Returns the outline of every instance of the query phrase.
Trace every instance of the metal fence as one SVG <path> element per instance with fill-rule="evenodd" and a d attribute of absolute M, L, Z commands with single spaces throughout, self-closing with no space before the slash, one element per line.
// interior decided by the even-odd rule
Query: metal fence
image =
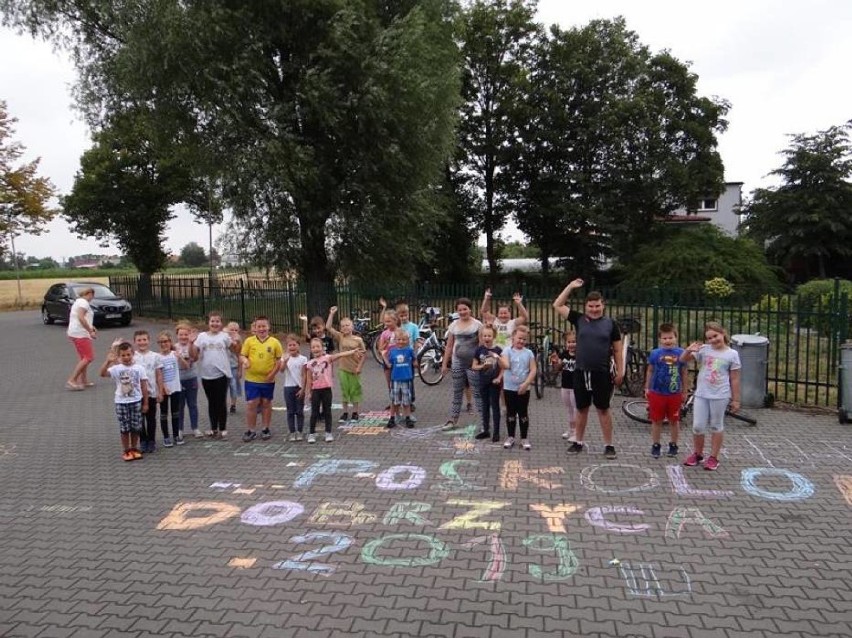
<path fill-rule="evenodd" d="M 644 290 L 604 291 L 608 315 L 634 317 L 642 328 L 632 336 L 634 345 L 647 351 L 656 346 L 656 330 L 661 322 L 671 322 L 678 328 L 681 345 L 703 338 L 703 325 L 708 321 L 718 321 L 732 334 L 763 334 L 770 342 L 767 370 L 768 392 L 775 400 L 798 405 L 833 407 L 837 404 L 838 370 L 840 346 L 850 333 L 849 299 L 836 284 L 834 293 L 812 300 L 791 295 L 761 296 L 758 292 L 733 300 L 708 299 L 699 291 Z M 135 315 L 201 322 L 211 310 L 219 310 L 225 319 L 239 322 L 244 329 L 258 314 L 269 317 L 274 332 L 300 331 L 299 315 L 309 315 L 306 286 L 294 281 L 270 279 L 245 273 L 233 273 L 224 277 L 165 275 L 148 278 L 119 276 L 109 278 L 112 289 L 133 303 Z M 408 303 L 415 321 L 420 307 L 436 307 L 446 314 L 452 312 L 457 298 L 466 297 L 472 301 L 477 315 L 484 291 L 479 285 L 422 282 L 408 285 L 338 285 L 321 293 L 320 297 L 339 307 L 338 317 L 370 315 L 376 324 L 380 323 L 378 298 L 383 295 L 391 306 L 400 300 Z M 536 331 L 565 329 L 565 325 L 551 306 L 559 291 L 551 285 L 523 285 L 520 290 Z M 511 304 L 513 291 L 507 287 L 493 290 L 493 302 Z M 569 299 L 569 306 L 582 310 L 582 297 Z"/>

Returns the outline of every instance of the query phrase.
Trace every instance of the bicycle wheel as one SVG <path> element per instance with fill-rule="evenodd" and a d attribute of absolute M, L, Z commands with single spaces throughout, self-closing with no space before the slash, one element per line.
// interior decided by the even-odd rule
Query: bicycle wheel
<path fill-rule="evenodd" d="M 541 399 L 543 396 L 545 381 L 544 374 L 545 376 L 545 356 L 541 351 L 536 358 L 537 370 L 533 382 L 535 394 L 537 399 Z"/>
<path fill-rule="evenodd" d="M 648 416 L 648 400 L 640 399 L 625 401 L 622 405 L 622 410 L 624 414 L 633 420 L 641 423 L 650 424 L 651 422 Z"/>
<path fill-rule="evenodd" d="M 757 419 L 741 411 L 734 412 L 726 411 L 726 416 L 745 423 L 754 427 L 757 423 Z"/>
<path fill-rule="evenodd" d="M 379 365 L 383 365 L 383 360 L 380 351 L 379 352 L 380 333 L 374 333 L 372 339 L 370 350 L 374 359 Z"/>
<path fill-rule="evenodd" d="M 420 379 L 426 384 L 432 386 L 439 384 L 442 380 L 444 376 L 442 371 L 443 357 L 443 350 L 432 346 L 422 351 L 417 360 L 417 369 Z"/>
<path fill-rule="evenodd" d="M 622 385 L 623 389 L 628 396 L 635 397 L 642 396 L 644 389 L 646 368 L 647 364 L 643 353 L 636 350 L 631 347 L 629 350 L 629 359 L 626 363 L 625 370 L 625 376 Z"/>

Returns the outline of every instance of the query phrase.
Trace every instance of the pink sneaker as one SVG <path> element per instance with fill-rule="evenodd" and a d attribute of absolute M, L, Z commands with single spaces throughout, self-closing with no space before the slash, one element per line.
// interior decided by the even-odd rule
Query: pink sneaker
<path fill-rule="evenodd" d="M 713 456 L 709 456 L 704 463 L 704 469 L 710 471 L 714 471 L 719 467 L 719 462 L 717 458 Z"/>
<path fill-rule="evenodd" d="M 690 467 L 699 465 L 703 460 L 703 455 L 693 452 L 684 462 L 684 466 L 690 466 Z"/>

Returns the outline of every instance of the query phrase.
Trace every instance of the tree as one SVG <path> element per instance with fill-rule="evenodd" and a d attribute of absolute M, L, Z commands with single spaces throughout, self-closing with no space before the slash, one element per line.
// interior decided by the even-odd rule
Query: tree
<path fill-rule="evenodd" d="M 730 237 L 709 223 L 692 229 L 676 228 L 665 229 L 663 234 L 638 249 L 619 286 L 626 291 L 646 291 L 655 286 L 664 289 L 703 291 L 705 282 L 715 278 L 723 278 L 732 284 L 735 291 L 752 293 L 756 296 L 778 292 L 780 285 L 776 272 L 768 263 L 760 247 L 750 239 Z"/>
<path fill-rule="evenodd" d="M 204 248 L 195 242 L 190 242 L 181 249 L 179 258 L 181 265 L 188 267 L 200 267 L 208 264 L 209 260 Z"/>
<path fill-rule="evenodd" d="M 61 199 L 64 215 L 75 232 L 105 241 L 117 240 L 119 246 L 142 274 L 149 275 L 163 268 L 167 257 L 162 247 L 166 225 L 172 217 L 171 206 L 185 200 L 193 187 L 187 162 L 171 141 L 175 128 L 166 129 L 162 119 L 144 109 L 131 109 L 114 115 L 110 123 L 94 136 L 95 145 L 84 153 L 71 194 Z"/>
<path fill-rule="evenodd" d="M 15 255 L 14 239 L 23 234 L 40 234 L 46 225 L 55 215 L 56 211 L 48 207 L 48 202 L 54 193 L 54 188 L 49 179 L 36 176 L 40 159 L 16 165 L 23 154 L 25 148 L 18 142 L 13 141 L 14 125 L 17 120 L 8 114 L 6 102 L 0 99 L 0 258 L 9 251 Z"/>
<path fill-rule="evenodd" d="M 843 125 L 831 127 L 812 135 L 799 134 L 791 136 L 791 145 L 781 153 L 785 158 L 781 167 L 770 173 L 781 178 L 781 186 L 756 189 L 743 207 L 744 218 L 743 225 L 747 235 L 764 244 L 772 262 L 781 266 L 794 277 L 806 278 L 852 275 L 849 265 L 852 252 L 852 145 L 850 141 L 851 121 Z"/>
<path fill-rule="evenodd" d="M 564 30 L 555 27 L 536 41 L 527 89 L 528 95 L 516 120 L 523 123 L 517 135 L 518 150 L 507 172 L 512 179 L 511 200 L 519 228 L 540 248 L 543 271 L 547 270 L 547 257 L 565 256 L 574 272 L 588 271 L 590 266 L 612 256 L 628 263 L 638 244 L 655 222 L 681 206 L 694 207 L 703 195 L 721 190 L 724 169 L 717 149 L 716 133 L 724 130 L 727 104 L 696 95 L 697 76 L 668 52 L 652 54 L 620 18 L 615 20 L 596 20 L 583 27 Z"/>
<path fill-rule="evenodd" d="M 438 210 L 432 189 L 450 152 L 459 88 L 456 47 L 453 40 L 452 3 L 447 0 L 412 0 L 394 3 L 366 0 L 271 1 L 238 3 L 165 1 L 118 3 L 82 0 L 70 6 L 50 0 L 7 0 L 10 22 L 49 36 L 69 31 L 81 79 L 78 95 L 91 123 L 100 127 L 104 115 L 123 111 L 129 105 L 145 104 L 155 112 L 192 114 L 173 138 L 210 156 L 203 163 L 211 178 L 220 179 L 223 196 L 257 262 L 285 273 L 297 272 L 308 286 L 309 312 L 326 311 L 335 275 L 344 272 L 354 278 L 384 272 L 391 277 L 412 278 L 412 272 L 388 266 L 425 256 L 425 237 Z"/>
<path fill-rule="evenodd" d="M 518 104 L 525 98 L 522 89 L 529 64 L 530 51 L 539 27 L 533 20 L 537 4 L 536 0 L 476 0 L 463 12 L 460 31 L 463 62 L 462 104 L 458 132 L 458 149 L 454 169 L 457 178 L 462 182 L 471 204 L 468 213 L 473 226 L 485 235 L 485 249 L 489 272 L 496 273 L 498 268 L 496 235 L 503 226 L 509 214 L 506 168 L 517 148 L 513 141 L 519 123 L 516 119 L 519 113 Z"/>

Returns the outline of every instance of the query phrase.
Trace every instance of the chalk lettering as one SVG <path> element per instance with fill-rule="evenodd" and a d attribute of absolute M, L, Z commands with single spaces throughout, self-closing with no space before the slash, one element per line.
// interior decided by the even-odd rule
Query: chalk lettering
<path fill-rule="evenodd" d="M 346 474 L 356 474 L 360 472 L 366 472 L 380 465 L 376 462 L 365 460 L 356 460 L 326 459 L 314 463 L 298 476 L 294 484 L 294 488 L 306 488 L 312 485 L 315 479 L 321 475 Z"/>
<path fill-rule="evenodd" d="M 581 484 L 584 488 L 591 491 L 595 491 L 607 494 L 621 494 L 652 490 L 659 486 L 659 481 L 656 474 L 653 469 L 627 464 L 616 464 L 614 465 L 595 465 L 587 467 L 583 469 L 580 476 Z M 623 488 L 610 488 L 601 486 L 596 483 L 594 479 L 596 474 L 601 470 L 608 471 L 617 468 L 621 470 L 631 468 L 636 469 L 645 475 L 645 480 L 643 483 Z"/>
<path fill-rule="evenodd" d="M 426 470 L 421 467 L 413 465 L 398 465 L 390 468 L 379 474 L 376 479 L 376 486 L 381 490 L 410 490 L 419 487 L 423 482 L 426 476 Z M 397 474 L 406 474 L 408 475 L 402 482 L 397 482 Z"/>
<path fill-rule="evenodd" d="M 708 518 L 697 507 L 676 507 L 669 515 L 667 522 L 665 535 L 667 539 L 679 539 L 683 530 L 686 525 L 691 524 L 696 525 L 702 528 L 706 536 L 713 538 L 727 538 L 729 535 L 722 527 Z"/>
<path fill-rule="evenodd" d="M 309 524 L 318 524 L 338 526 L 363 525 L 375 522 L 377 516 L 365 510 L 365 506 L 357 501 L 335 501 L 322 503 L 316 508 L 309 519 Z"/>
<path fill-rule="evenodd" d="M 545 504 L 530 504 L 530 509 L 540 514 L 545 520 L 548 527 L 548 531 L 559 534 L 565 532 L 565 522 L 568 516 L 580 509 L 580 506 L 571 504 L 560 504 L 551 507 Z"/>
<path fill-rule="evenodd" d="M 608 515 L 613 514 L 644 516 L 644 512 L 637 508 L 629 506 L 604 506 L 591 508 L 585 512 L 585 519 L 592 525 L 603 529 L 609 532 L 624 534 L 636 534 L 646 532 L 650 526 L 643 523 L 618 523 L 608 519 Z"/>
<path fill-rule="evenodd" d="M 361 559 L 367 564 L 383 566 L 416 567 L 432 565 L 439 563 L 449 554 L 449 548 L 444 542 L 432 536 L 421 534 L 391 534 L 372 540 L 365 545 L 361 553 Z M 378 555 L 379 550 L 384 546 L 394 543 L 395 541 L 410 542 L 421 542 L 427 544 L 430 552 L 425 556 L 403 557 L 382 557 Z"/>
<path fill-rule="evenodd" d="M 666 469 L 673 491 L 680 496 L 691 498 L 701 498 L 716 499 L 727 498 L 733 496 L 733 492 L 725 490 L 701 490 L 690 487 L 683 473 L 683 468 L 679 465 L 669 465 Z"/>
<path fill-rule="evenodd" d="M 271 567 L 275 569 L 290 569 L 310 572 L 327 576 L 335 572 L 337 568 L 331 564 L 320 562 L 313 562 L 324 555 L 343 551 L 353 544 L 353 537 L 344 534 L 331 532 L 312 532 L 307 534 L 291 537 L 291 542 L 297 543 L 330 542 L 317 549 L 298 554 L 287 560 L 276 563 Z"/>
<path fill-rule="evenodd" d="M 169 514 L 157 524 L 157 530 L 194 530 L 220 523 L 224 521 L 239 515 L 240 507 L 229 503 L 209 501 L 201 502 L 181 502 L 175 505 Z M 205 512 L 210 512 L 205 515 L 194 515 Z"/>
<path fill-rule="evenodd" d="M 564 468 L 560 467 L 549 467 L 534 469 L 527 469 L 520 460 L 512 460 L 504 462 L 499 477 L 499 482 L 502 488 L 508 490 L 517 490 L 520 482 L 523 481 L 530 483 L 538 487 L 550 490 L 562 487 L 561 483 L 547 477 L 550 475 L 564 473 Z"/>
<path fill-rule="evenodd" d="M 527 569 L 533 577 L 549 581 L 567 580 L 575 574 L 579 566 L 579 562 L 576 556 L 570 548 L 568 541 L 563 535 L 535 535 L 524 539 L 523 544 L 536 551 L 544 552 L 555 551 L 558 559 L 556 571 L 548 572 L 539 564 L 530 564 Z"/>
<path fill-rule="evenodd" d="M 450 505 L 456 505 L 470 507 L 470 511 L 457 516 L 443 525 L 438 529 L 475 529 L 498 530 L 501 528 L 501 521 L 480 521 L 479 517 L 484 516 L 493 511 L 501 509 L 511 504 L 510 502 L 492 501 L 474 501 L 458 499 L 451 499 L 446 502 Z"/>
<path fill-rule="evenodd" d="M 394 504 L 384 517 L 383 522 L 384 525 L 396 525 L 403 521 L 422 526 L 433 525 L 431 521 L 422 517 L 421 513 L 427 512 L 432 508 L 431 504 L 423 502 L 399 502 Z"/>
<path fill-rule="evenodd" d="M 290 501 L 283 500 L 281 501 L 271 501 L 258 504 L 251 507 L 244 511 L 241 516 L 241 522 L 249 525 L 258 526 L 272 526 L 282 524 L 290 521 L 302 514 L 304 512 L 304 508 L 301 504 Z"/>
<path fill-rule="evenodd" d="M 741 484 L 744 490 L 751 495 L 770 500 L 786 502 L 809 499 L 814 493 L 814 485 L 802 475 L 783 468 L 750 468 L 742 471 Z M 762 488 L 757 485 L 757 480 L 762 477 L 782 477 L 788 479 L 792 485 L 791 489 L 785 492 L 777 492 Z"/>

